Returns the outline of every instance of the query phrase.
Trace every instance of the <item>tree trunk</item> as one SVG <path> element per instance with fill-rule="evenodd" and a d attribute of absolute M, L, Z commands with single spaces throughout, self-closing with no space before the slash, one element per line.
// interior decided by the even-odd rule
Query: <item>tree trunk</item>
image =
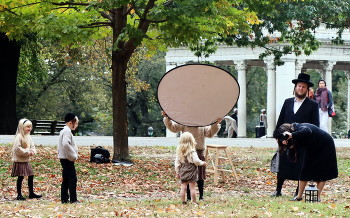
<path fill-rule="evenodd" d="M 129 159 L 128 134 L 128 128 L 126 108 L 127 101 L 126 94 L 126 81 L 125 81 L 127 66 L 127 60 L 119 55 L 114 51 L 112 55 L 112 86 L 113 124 L 113 139 L 114 151 L 113 160 L 117 160 L 121 161 Z"/>
<path fill-rule="evenodd" d="M 20 45 L 15 41 L 10 41 L 4 33 L 0 33 L 0 70 L 1 74 L 0 85 L 0 99 L 1 103 L 0 110 L 0 134 L 15 134 L 17 126 L 16 103 L 16 87 L 18 68 L 20 53 Z"/>
<path fill-rule="evenodd" d="M 127 7 L 122 7 L 111 10 L 113 37 L 113 44 L 115 47 L 112 52 L 112 84 L 113 128 L 113 142 L 114 150 L 113 159 L 114 161 L 121 160 L 129 160 L 128 134 L 127 109 L 126 76 L 127 66 L 130 59 L 136 48 L 142 40 L 137 40 L 133 38 L 126 41 L 118 40 L 118 38 L 122 32 L 122 31 L 127 25 Z M 150 22 L 144 19 L 140 21 L 138 28 L 145 33 L 147 32 Z M 153 8 L 155 0 L 151 0 L 148 4 L 148 9 Z"/>

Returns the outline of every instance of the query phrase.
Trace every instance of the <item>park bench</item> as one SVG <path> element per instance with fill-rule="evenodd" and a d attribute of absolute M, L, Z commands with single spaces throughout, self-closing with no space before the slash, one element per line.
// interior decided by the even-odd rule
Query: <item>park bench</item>
<path fill-rule="evenodd" d="M 32 120 L 33 127 L 32 128 L 31 134 L 48 135 L 59 135 L 59 133 L 63 128 L 65 126 L 65 122 L 63 121 L 44 120 Z"/>

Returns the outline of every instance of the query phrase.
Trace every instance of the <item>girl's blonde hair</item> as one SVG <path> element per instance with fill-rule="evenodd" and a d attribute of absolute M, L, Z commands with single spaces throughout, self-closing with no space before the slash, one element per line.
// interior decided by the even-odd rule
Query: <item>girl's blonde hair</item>
<path fill-rule="evenodd" d="M 185 162 L 185 158 L 192 152 L 196 150 L 195 149 L 196 142 L 192 134 L 188 132 L 185 132 L 181 135 L 180 140 L 180 141 L 177 147 L 176 153 L 178 158 L 179 158 L 180 162 L 184 163 Z"/>
<path fill-rule="evenodd" d="M 27 148 L 28 146 L 27 140 L 27 136 L 31 134 L 25 134 L 24 128 L 28 126 L 32 126 L 32 122 L 29 120 L 25 118 L 24 118 L 19 121 L 16 133 L 16 137 L 18 137 L 18 135 L 21 139 L 22 144 L 21 142 L 23 148 Z"/>

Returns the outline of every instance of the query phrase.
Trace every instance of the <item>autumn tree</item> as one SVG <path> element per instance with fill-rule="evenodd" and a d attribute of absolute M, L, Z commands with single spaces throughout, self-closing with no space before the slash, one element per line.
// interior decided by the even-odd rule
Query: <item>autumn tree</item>
<path fill-rule="evenodd" d="M 129 154 L 128 145 L 126 106 L 126 74 L 128 63 L 136 48 L 143 43 L 154 50 L 168 46 L 179 46 L 199 42 L 203 37 L 208 39 L 216 37 L 218 32 L 224 35 L 235 32 L 239 29 L 249 31 L 250 23 L 260 22 L 254 12 L 233 7 L 230 1 L 215 1 L 211 0 L 203 1 L 158 1 L 154 0 L 144 1 L 117 1 L 109 0 L 92 2 L 88 1 L 37 1 L 28 0 L 24 1 L 10 1 L 6 4 L 2 3 L 2 12 L 5 22 L 0 30 L 5 33 L 11 38 L 15 39 L 23 37 L 26 31 L 35 33 L 40 37 L 47 37 L 58 40 L 63 44 L 74 42 L 80 42 L 89 38 L 85 29 L 96 29 L 90 33 L 92 37 L 107 34 L 111 31 L 113 44 L 112 55 L 112 81 L 114 154 L 113 159 L 118 160 L 127 159 Z M 102 30 L 103 26 L 110 29 Z M 18 28 L 12 28 L 15 23 Z"/>
<path fill-rule="evenodd" d="M 306 4 L 316 5 L 317 1 L 307 0 L 301 2 L 297 1 L 279 0 L 203 0 L 199 1 L 185 0 L 102 0 L 95 1 L 83 0 L 78 1 L 52 0 L 45 1 L 35 0 L 0 0 L 0 32 L 4 33 L 7 37 L 18 41 L 29 33 L 34 34 L 38 37 L 44 37 L 59 42 L 63 45 L 73 44 L 80 46 L 92 39 L 111 35 L 113 45 L 111 50 L 112 58 L 111 66 L 112 70 L 113 122 L 114 160 L 123 160 L 129 157 L 126 108 L 127 104 L 126 91 L 126 76 L 129 60 L 137 48 L 141 45 L 147 46 L 150 51 L 163 50 L 167 47 L 190 46 L 194 47 L 205 40 L 214 41 L 218 39 L 227 44 L 236 44 L 240 46 L 258 46 L 267 48 L 266 55 L 275 54 L 277 58 L 286 53 L 292 52 L 299 53 L 303 50 L 310 51 L 317 49 L 317 43 L 310 31 L 321 22 L 315 23 L 317 25 L 305 25 L 303 21 L 293 25 L 292 21 L 300 19 L 291 13 L 283 17 L 292 6 L 296 11 Z M 288 47 L 273 49 L 267 45 L 280 42 L 293 44 Z M 282 35 L 277 39 L 271 39 L 268 34 L 274 31 L 280 31 Z M 312 12 L 318 18 L 331 19 Z M 331 0 L 322 0 L 322 4 Z M 267 35 L 263 30 L 267 28 Z M 205 43 L 211 46 L 213 43 Z"/>

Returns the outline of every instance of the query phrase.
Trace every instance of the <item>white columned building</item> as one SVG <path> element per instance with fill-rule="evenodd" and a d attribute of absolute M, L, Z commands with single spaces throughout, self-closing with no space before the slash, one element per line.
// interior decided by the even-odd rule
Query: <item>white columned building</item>
<path fill-rule="evenodd" d="M 335 61 L 327 61 L 324 63 L 320 65 L 323 66 L 323 71 L 325 80 L 327 85 L 327 89 L 332 92 L 332 72 L 333 68 L 336 63 Z M 330 134 L 332 131 L 332 127 L 331 123 L 332 119 L 333 118 L 329 117 L 327 127 L 328 125 L 328 130 Z"/>
<path fill-rule="evenodd" d="M 246 70 L 247 66 L 246 61 L 234 61 L 234 63 L 238 72 L 238 82 L 240 86 L 240 95 L 238 101 L 238 116 L 237 114 L 238 120 L 238 124 L 237 122 L 238 127 L 238 131 L 237 136 L 240 137 L 245 137 L 247 136 L 246 131 L 246 122 L 240 122 L 242 121 L 246 121 L 247 117 L 246 108 L 247 85 L 246 78 Z"/>
<path fill-rule="evenodd" d="M 322 44 L 319 49 L 308 56 L 304 55 L 298 56 L 291 54 L 281 57 L 285 65 L 279 66 L 274 65 L 272 59 L 259 60 L 259 54 L 263 53 L 265 49 L 259 48 L 245 48 L 234 46 L 218 45 L 217 52 L 204 60 L 216 63 L 219 65 L 234 65 L 238 73 L 238 82 L 240 86 L 240 96 L 238 102 L 238 137 L 247 137 L 246 129 L 247 113 L 246 109 L 247 97 L 246 75 L 248 69 L 255 66 L 264 67 L 267 75 L 267 108 L 268 121 L 267 136 L 272 137 L 278 116 L 285 99 L 293 96 L 294 85 L 291 81 L 297 77 L 299 73 L 304 72 L 309 69 L 315 69 L 322 73 L 327 85 L 328 89 L 332 90 L 332 71 L 335 70 L 350 72 L 350 34 L 349 30 L 344 31 L 343 39 L 346 42 L 342 45 L 333 45 L 329 42 L 338 35 L 335 31 L 331 31 L 323 28 L 315 30 L 316 38 L 320 40 Z M 198 58 L 188 48 L 183 47 L 179 48 L 170 48 L 166 56 L 166 69 L 167 71 L 177 66 L 193 62 L 198 62 Z M 347 123 L 349 123 L 350 117 L 350 91 L 348 91 L 348 102 Z M 167 132 L 167 136 L 175 136 L 177 135 Z M 329 123 L 329 133 L 331 133 L 331 120 Z M 318 88 L 316 83 L 314 89 Z M 350 80 L 348 85 L 350 89 Z"/>
<path fill-rule="evenodd" d="M 272 57 L 269 58 L 264 60 L 265 64 L 266 64 L 267 76 L 267 106 L 266 110 L 269 111 L 269 114 L 275 114 L 276 108 L 276 67 L 275 65 Z M 276 117 L 274 116 L 269 116 L 267 120 L 267 127 L 274 127 L 276 124 Z M 273 134 L 274 128 L 267 128 L 267 136 L 272 136 Z"/>
<path fill-rule="evenodd" d="M 350 71 L 347 71 L 348 81 L 348 85 L 347 89 L 348 87 L 347 100 L 347 104 L 348 108 L 347 113 L 347 130 L 350 130 Z"/>

